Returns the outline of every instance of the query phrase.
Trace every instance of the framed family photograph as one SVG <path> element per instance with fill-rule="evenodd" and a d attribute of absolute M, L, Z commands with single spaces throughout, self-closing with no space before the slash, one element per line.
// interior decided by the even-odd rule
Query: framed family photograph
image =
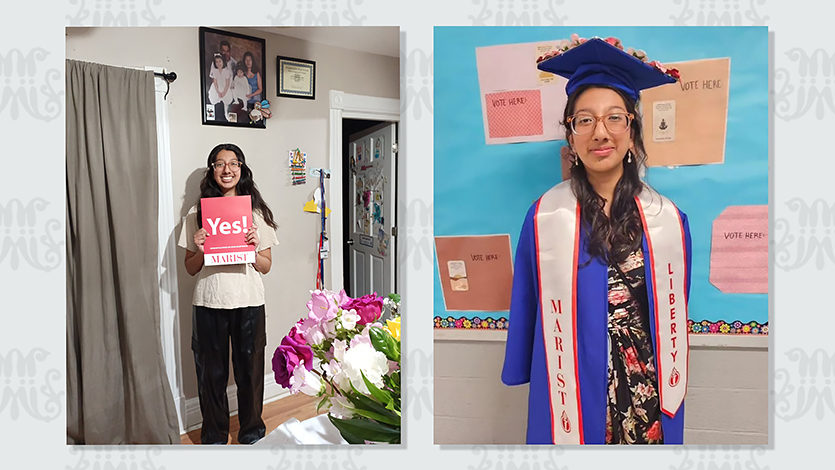
<path fill-rule="evenodd" d="M 315 83 L 316 67 L 314 61 L 281 56 L 277 56 L 277 96 L 282 97 L 309 99 L 315 99 Z"/>
<path fill-rule="evenodd" d="M 254 128 L 266 128 L 265 119 L 261 118 L 259 113 L 250 113 L 265 99 L 266 79 L 265 73 L 266 51 L 264 39 L 200 26 L 200 74 L 202 110 L 202 124 L 207 125 L 217 125 Z"/>

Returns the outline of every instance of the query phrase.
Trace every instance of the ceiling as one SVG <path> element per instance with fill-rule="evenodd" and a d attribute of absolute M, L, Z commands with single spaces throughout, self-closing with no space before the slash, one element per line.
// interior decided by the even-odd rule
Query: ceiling
<path fill-rule="evenodd" d="M 288 36 L 316 43 L 370 53 L 393 57 L 399 57 L 400 31 L 398 27 L 307 27 L 279 26 L 273 27 L 253 28 L 266 32 Z"/>

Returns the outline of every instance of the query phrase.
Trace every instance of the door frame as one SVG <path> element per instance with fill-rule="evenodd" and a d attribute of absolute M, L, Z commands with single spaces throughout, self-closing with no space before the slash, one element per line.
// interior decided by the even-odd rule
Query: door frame
<path fill-rule="evenodd" d="M 329 143 L 329 164 L 331 175 L 328 185 L 329 194 L 327 196 L 329 207 L 335 208 L 328 219 L 330 239 L 330 289 L 341 288 L 344 284 L 343 271 L 344 267 L 343 258 L 344 236 L 343 230 L 342 195 L 342 119 L 351 119 L 385 121 L 400 123 L 400 100 L 396 99 L 346 93 L 338 90 L 330 90 Z M 395 262 L 395 282 L 393 288 L 397 292 L 399 280 L 398 245 L 396 237 L 391 236 Z M 395 176 L 399 178 L 402 165 L 398 164 Z M 395 221 L 394 227 L 400 226 L 399 219 Z M 397 210 L 397 219 L 403 216 Z M 399 143 L 400 125 L 397 129 Z M 400 191 L 396 186 L 395 192 Z M 397 192 L 394 199 L 398 199 Z"/>

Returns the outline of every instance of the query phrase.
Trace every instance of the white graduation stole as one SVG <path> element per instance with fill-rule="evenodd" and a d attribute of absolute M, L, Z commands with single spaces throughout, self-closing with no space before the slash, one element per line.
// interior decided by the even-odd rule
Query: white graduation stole
<path fill-rule="evenodd" d="M 543 338 L 546 352 L 552 421 L 552 436 L 555 444 L 584 444 L 578 372 L 576 317 L 577 288 L 576 283 L 579 257 L 580 219 L 580 208 L 569 182 L 565 181 L 555 186 L 541 197 L 536 210 L 535 223 Z M 687 326 L 685 240 L 682 222 L 677 209 L 669 199 L 644 189 L 636 199 L 647 238 L 649 264 L 652 274 L 652 291 L 655 311 L 650 313 L 650 319 L 655 322 L 657 348 L 655 352 L 661 410 L 672 417 L 683 402 L 687 380 L 688 347 Z"/>

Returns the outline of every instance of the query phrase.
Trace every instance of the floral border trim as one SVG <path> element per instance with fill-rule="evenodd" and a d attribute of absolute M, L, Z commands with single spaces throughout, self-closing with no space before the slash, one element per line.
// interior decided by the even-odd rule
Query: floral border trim
<path fill-rule="evenodd" d="M 692 320 L 688 320 L 688 332 L 692 334 L 711 334 L 734 335 L 768 335 L 768 322 L 762 323 L 754 321 L 744 323 L 740 321 L 728 322 L 721 320 L 714 322 L 704 320 L 700 322 L 696 322 Z"/>
<path fill-rule="evenodd" d="M 698 322 L 688 319 L 688 333 L 693 334 L 749 335 L 768 335 L 768 323 L 759 323 L 755 321 L 744 323 L 740 321 L 728 322 L 721 320 L 714 322 L 705 320 Z M 445 318 L 434 316 L 434 329 L 485 330 L 508 330 L 509 320 L 503 316 L 497 319 L 490 317 L 483 319 L 479 317 L 468 318 L 464 317 L 455 318 L 451 316 Z"/>
<path fill-rule="evenodd" d="M 434 319 L 434 329 L 460 329 L 483 330 L 507 330 L 509 321 L 504 316 L 497 319 L 489 316 L 484 319 L 477 317 L 470 318 L 464 317 L 455 318 L 451 316 L 444 318 L 437 316 Z"/>

